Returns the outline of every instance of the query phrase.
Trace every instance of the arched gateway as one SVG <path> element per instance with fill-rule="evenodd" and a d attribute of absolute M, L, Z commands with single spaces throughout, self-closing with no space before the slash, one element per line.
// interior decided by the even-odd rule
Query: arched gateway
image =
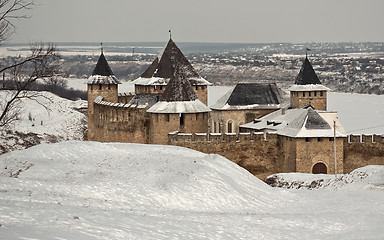
<path fill-rule="evenodd" d="M 320 163 L 316 163 L 313 167 L 312 172 L 314 174 L 327 174 L 327 167 L 324 163 L 318 162 Z"/>

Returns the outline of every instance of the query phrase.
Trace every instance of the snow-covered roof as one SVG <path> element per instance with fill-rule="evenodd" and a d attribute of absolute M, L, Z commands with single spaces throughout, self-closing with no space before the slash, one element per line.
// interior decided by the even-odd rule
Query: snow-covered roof
<path fill-rule="evenodd" d="M 166 86 L 170 80 L 170 78 L 151 77 L 151 78 L 140 77 L 132 81 L 134 85 L 161 85 Z M 212 85 L 210 82 L 201 77 L 197 77 L 199 78 L 187 78 L 188 80 L 193 86 L 198 85 Z"/>
<path fill-rule="evenodd" d="M 238 83 L 234 88 L 229 91 L 214 104 L 210 107 L 215 110 L 233 110 L 256 109 L 280 109 L 283 103 L 283 99 L 281 91 L 275 83 Z"/>
<path fill-rule="evenodd" d="M 129 104 L 142 105 L 146 105 L 152 106 L 158 102 L 160 98 L 161 94 L 136 94 L 129 102 Z"/>
<path fill-rule="evenodd" d="M 334 137 L 333 126 L 333 120 L 336 121 L 336 137 L 345 137 L 345 131 L 341 124 L 337 118 L 337 113 L 322 112 L 320 113 L 311 107 L 306 108 L 288 109 L 284 111 L 280 110 L 274 112 L 252 122 L 239 126 L 241 127 L 261 131 L 268 131 L 275 132 L 279 135 L 298 138 L 309 137 Z"/>
<path fill-rule="evenodd" d="M 321 84 L 314 84 L 300 85 L 294 84 L 287 90 L 292 91 L 329 91 L 330 89 Z"/>
<path fill-rule="evenodd" d="M 103 53 L 101 53 L 95 68 L 92 74 L 89 78 L 87 84 L 120 84 L 120 82 L 114 75 Z"/>
<path fill-rule="evenodd" d="M 199 100 L 197 98 L 196 100 L 190 101 L 174 101 L 172 102 L 160 101 L 147 110 L 147 112 L 152 113 L 197 113 L 210 112 L 211 110 L 204 104 Z"/>
<path fill-rule="evenodd" d="M 127 108 L 144 108 L 148 107 L 148 104 L 143 104 L 137 105 L 139 104 L 125 103 L 115 103 L 104 101 L 102 96 L 99 96 L 95 98 L 94 103 L 98 104 L 112 107 Z"/>
<path fill-rule="evenodd" d="M 184 55 L 171 38 L 170 38 L 167 44 L 163 50 L 159 54 L 152 63 L 141 76 L 141 77 L 135 80 L 133 84 L 140 85 L 166 85 L 174 73 L 173 64 L 176 60 L 180 66 L 179 66 L 186 78 L 190 81 L 191 85 L 210 85 L 210 83 L 199 75 Z"/>

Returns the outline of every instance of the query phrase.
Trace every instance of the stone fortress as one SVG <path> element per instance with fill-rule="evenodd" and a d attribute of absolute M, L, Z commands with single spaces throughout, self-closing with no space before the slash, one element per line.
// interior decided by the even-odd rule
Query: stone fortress
<path fill-rule="evenodd" d="M 88 140 L 106 142 L 122 142 L 178 145 L 204 152 L 220 154 L 243 167 L 261 179 L 271 174 L 281 172 L 325 173 L 331 174 L 349 172 L 356 168 L 371 164 L 384 164 L 384 138 L 380 135 L 348 136 L 337 117 L 337 112 L 327 112 L 327 88 L 321 84 L 307 57 L 294 83 L 288 90 L 290 93 L 288 101 L 283 91 L 274 83 L 240 83 L 209 108 L 207 105 L 209 81 L 201 78 L 171 38 L 164 49 L 141 76 L 134 81 L 135 94 L 118 94 L 118 81 L 114 75 L 102 51 L 95 68 L 87 83 L 88 87 Z"/>

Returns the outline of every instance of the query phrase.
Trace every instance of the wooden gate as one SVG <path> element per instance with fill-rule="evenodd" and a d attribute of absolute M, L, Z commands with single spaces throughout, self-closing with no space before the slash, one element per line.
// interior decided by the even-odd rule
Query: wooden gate
<path fill-rule="evenodd" d="M 318 162 L 320 163 L 316 163 L 313 167 L 312 172 L 314 174 L 327 174 L 327 167 L 324 163 Z"/>

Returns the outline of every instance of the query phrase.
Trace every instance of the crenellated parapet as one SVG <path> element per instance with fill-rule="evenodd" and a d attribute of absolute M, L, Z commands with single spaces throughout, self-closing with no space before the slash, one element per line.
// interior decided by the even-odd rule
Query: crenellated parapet
<path fill-rule="evenodd" d="M 168 144 L 175 145 L 197 143 L 201 144 L 202 143 L 242 143 L 247 142 L 245 143 L 254 142 L 277 142 L 277 134 L 273 133 L 262 133 L 262 132 L 244 133 L 188 133 L 172 132 L 168 134 Z"/>
<path fill-rule="evenodd" d="M 376 143 L 380 144 L 384 144 L 384 137 L 383 135 L 373 134 L 365 134 L 357 135 L 351 134 L 353 135 L 348 135 L 348 136 L 345 141 L 346 144 L 354 144 L 358 143 L 365 144 L 376 144 Z"/>

